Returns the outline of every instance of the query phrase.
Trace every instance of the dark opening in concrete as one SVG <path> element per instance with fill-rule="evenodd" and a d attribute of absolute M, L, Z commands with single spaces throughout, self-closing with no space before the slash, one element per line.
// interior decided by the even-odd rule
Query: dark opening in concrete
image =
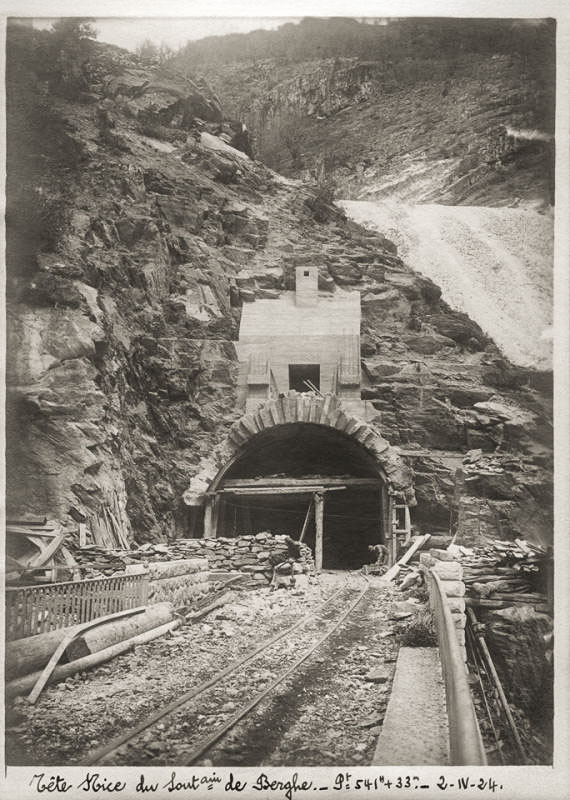
<path fill-rule="evenodd" d="M 276 534 L 286 534 L 298 540 L 311 505 L 304 541 L 315 551 L 316 533 L 315 507 L 312 503 L 314 491 L 320 487 L 324 497 L 323 528 L 323 567 L 330 569 L 356 569 L 371 561 L 368 545 L 384 542 L 386 489 L 374 459 L 358 442 L 332 428 L 308 423 L 278 425 L 253 437 L 226 472 L 218 487 L 217 535 L 231 537 L 268 530 Z"/>
<path fill-rule="evenodd" d="M 320 364 L 289 364 L 289 389 L 301 392 L 306 392 L 310 390 L 311 383 L 317 390 L 320 390 Z"/>

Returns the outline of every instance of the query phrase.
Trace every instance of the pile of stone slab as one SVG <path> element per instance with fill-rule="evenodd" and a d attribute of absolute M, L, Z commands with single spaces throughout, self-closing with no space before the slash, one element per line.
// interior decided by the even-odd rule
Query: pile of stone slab
<path fill-rule="evenodd" d="M 462 564 L 466 593 L 472 605 L 485 606 L 498 608 L 513 604 L 524 603 L 543 606 L 547 605 L 548 583 L 547 575 L 549 566 L 552 562 L 552 555 L 547 549 L 521 539 L 512 541 L 494 540 L 478 547 L 470 548 L 452 545 L 450 549 Z"/>
<path fill-rule="evenodd" d="M 250 582 L 261 585 L 269 583 L 272 579 L 275 566 L 291 557 L 295 559 L 295 570 L 311 573 L 315 570 L 310 548 L 303 543 L 291 544 L 291 540 L 286 535 L 274 535 L 268 532 L 261 532 L 254 535 L 246 535 L 233 538 L 199 539 L 183 539 L 176 542 L 177 548 L 184 550 L 186 557 L 198 557 L 207 558 L 210 571 L 238 571 L 249 574 Z"/>
<path fill-rule="evenodd" d="M 136 549 L 107 551 L 93 545 L 73 551 L 84 578 L 137 572 L 139 567 L 144 567 L 156 572 L 164 564 L 162 586 L 165 586 L 166 573 L 173 569 L 177 572 L 168 576 L 173 588 L 176 580 L 182 584 L 182 578 L 191 574 L 184 572 L 184 565 L 200 560 L 205 566 L 196 571 L 195 582 L 207 582 L 207 572 L 228 572 L 237 571 L 249 574 L 250 582 L 261 585 L 271 582 L 274 566 L 291 557 L 295 559 L 295 572 L 314 573 L 314 562 L 310 548 L 303 543 L 295 542 L 285 535 L 274 535 L 269 532 L 261 532 L 254 535 L 247 535 L 230 538 L 200 539 L 179 539 L 166 543 L 146 543 Z M 178 603 L 180 597 L 173 595 L 164 596 L 158 589 L 158 599 Z"/>

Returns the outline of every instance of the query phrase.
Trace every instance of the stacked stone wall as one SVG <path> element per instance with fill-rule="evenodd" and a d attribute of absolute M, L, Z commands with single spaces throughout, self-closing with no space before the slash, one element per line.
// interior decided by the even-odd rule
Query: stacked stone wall
<path fill-rule="evenodd" d="M 273 565 L 290 557 L 285 535 L 274 535 L 268 532 L 261 532 L 255 535 L 246 535 L 233 538 L 197 539 L 182 539 L 176 541 L 177 550 L 188 554 L 190 558 L 207 558 L 210 571 L 239 571 L 250 575 L 250 580 L 263 585 L 269 583 L 273 574 Z M 311 551 L 308 546 L 301 544 L 300 566 L 309 572 L 314 572 L 314 564 Z"/>

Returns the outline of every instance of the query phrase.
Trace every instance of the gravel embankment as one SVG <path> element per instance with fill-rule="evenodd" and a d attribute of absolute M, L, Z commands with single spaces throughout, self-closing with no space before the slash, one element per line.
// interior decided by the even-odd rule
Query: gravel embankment
<path fill-rule="evenodd" d="M 441 287 L 444 299 L 452 308 L 462 311 L 476 321 L 514 364 L 551 370 L 553 302 L 553 222 L 551 213 L 542 214 L 532 208 L 500 208 L 439 205 L 435 204 L 409 205 L 392 202 L 343 201 L 342 206 L 355 221 L 382 232 L 397 245 L 399 254 L 414 271 L 423 273 Z"/>

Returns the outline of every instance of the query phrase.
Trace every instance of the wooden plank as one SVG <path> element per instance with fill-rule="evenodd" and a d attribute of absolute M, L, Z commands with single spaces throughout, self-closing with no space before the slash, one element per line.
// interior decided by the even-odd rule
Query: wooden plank
<path fill-rule="evenodd" d="M 18 518 L 11 518 L 6 520 L 6 525 L 9 526 L 37 526 L 44 527 L 47 523 L 47 517 L 36 517 L 22 518 L 16 517 Z"/>
<path fill-rule="evenodd" d="M 78 526 L 79 530 L 79 547 L 82 548 L 86 546 L 87 542 L 87 527 L 84 522 L 80 522 Z"/>
<path fill-rule="evenodd" d="M 315 569 L 317 573 L 321 572 L 323 560 L 323 540 L 324 496 L 317 491 L 314 496 L 315 516 L 316 533 L 315 548 Z"/>
<path fill-rule="evenodd" d="M 245 479 L 234 479 L 223 481 L 224 488 L 265 487 L 276 487 L 299 486 L 314 487 L 315 485 L 324 487 L 340 485 L 345 486 L 379 486 L 380 482 L 379 478 L 351 478 L 318 476 L 311 478 L 277 478 Z"/>
<path fill-rule="evenodd" d="M 312 506 L 313 502 L 313 498 L 312 497 L 309 503 L 307 511 L 301 532 L 299 539 L 299 542 L 302 542 L 306 533 L 310 516 Z"/>
<path fill-rule="evenodd" d="M 395 579 L 398 575 L 401 568 L 403 566 L 409 562 L 413 555 L 427 543 L 431 537 L 430 533 L 422 536 L 414 537 L 414 542 L 398 562 L 391 567 L 383 576 L 383 580 L 388 581 Z"/>
<path fill-rule="evenodd" d="M 56 535 L 57 531 L 56 529 L 44 528 L 46 529 L 30 527 L 28 528 L 25 527 L 7 524 L 6 527 L 6 533 L 17 533 L 21 535 L 48 538 L 52 538 Z"/>
<path fill-rule="evenodd" d="M 334 486 L 326 487 L 322 485 L 310 485 L 312 486 L 294 487 L 258 487 L 221 489 L 217 493 L 218 495 L 229 494 L 240 496 L 249 496 L 264 495 L 269 496 L 298 494 L 312 494 L 316 492 L 320 493 L 346 490 L 347 486 Z"/>

